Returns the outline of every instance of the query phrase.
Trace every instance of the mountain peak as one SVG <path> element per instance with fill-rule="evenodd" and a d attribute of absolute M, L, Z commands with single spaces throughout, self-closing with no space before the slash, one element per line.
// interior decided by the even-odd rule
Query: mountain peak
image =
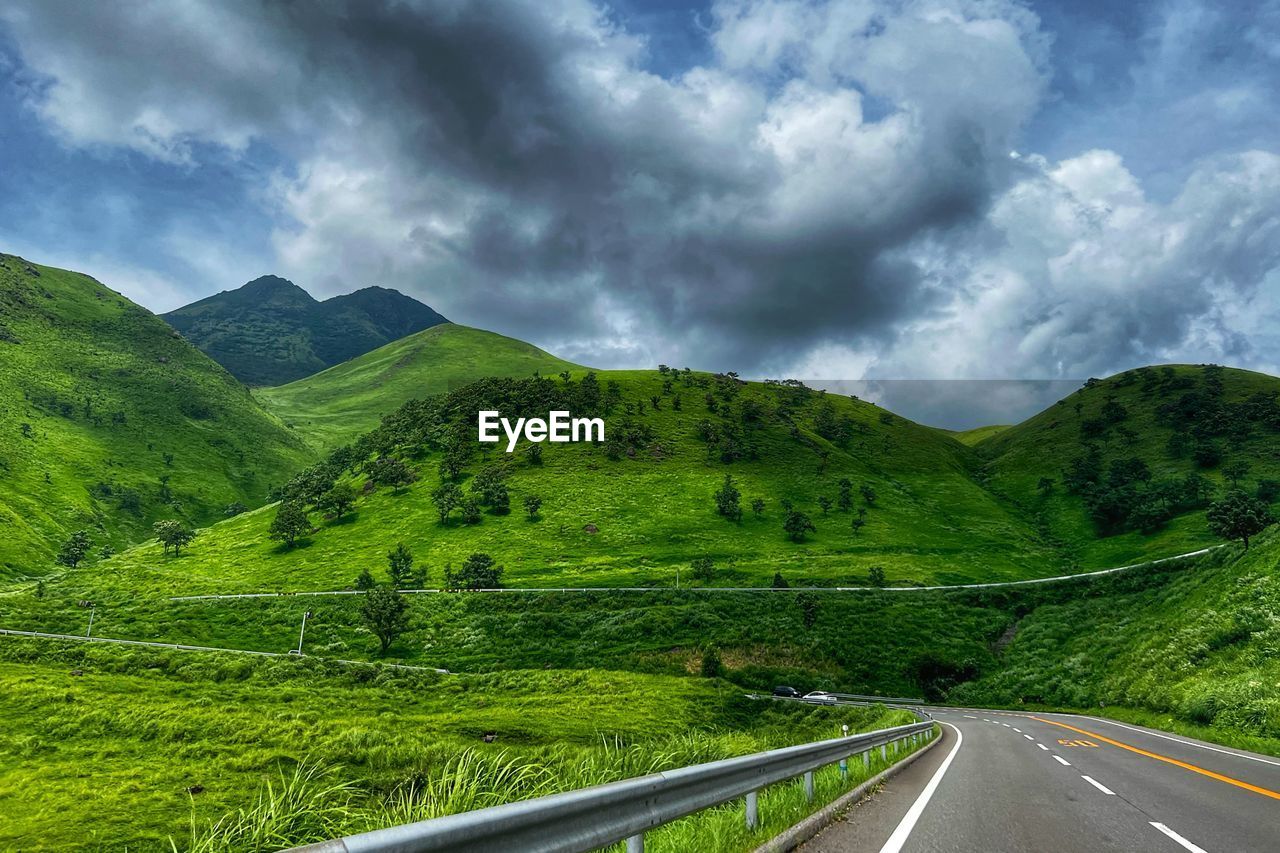
<path fill-rule="evenodd" d="M 430 307 L 398 291 L 375 285 L 319 302 L 295 283 L 275 275 L 263 275 L 232 291 L 225 291 L 162 315 L 167 322 L 241 381 L 251 385 L 275 385 L 293 381 L 355 357 L 397 339 L 447 321 Z"/>

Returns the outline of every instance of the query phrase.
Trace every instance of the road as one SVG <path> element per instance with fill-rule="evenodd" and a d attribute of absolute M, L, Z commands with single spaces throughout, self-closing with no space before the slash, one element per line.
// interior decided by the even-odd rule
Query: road
<path fill-rule="evenodd" d="M 945 734 L 932 750 L 801 848 L 806 853 L 940 853 L 944 851 L 993 853 L 1135 851 L 1162 851 L 1166 853 L 1273 853 L 1280 850 L 1280 760 L 1113 721 L 1065 714 L 1034 714 L 954 709 L 931 710 Z"/>
<path fill-rule="evenodd" d="M 509 594 L 622 592 L 633 593 L 681 591 L 697 593 L 739 593 L 743 592 L 792 594 L 803 591 L 820 592 L 894 592 L 898 593 L 1014 587 L 1072 581 L 1124 572 L 1203 555 L 1227 546 L 1223 544 L 1145 562 L 1074 574 L 1011 581 L 929 586 L 827 586 L 755 587 L 677 587 L 656 586 L 638 587 L 511 587 L 475 589 L 467 592 Z M 169 597 L 170 601 L 225 600 L 271 598 L 294 596 L 340 596 L 365 594 L 360 590 L 323 590 L 325 591 L 265 592 L 206 594 Z M 455 591 L 439 588 L 400 589 L 403 594 L 443 594 Z"/>

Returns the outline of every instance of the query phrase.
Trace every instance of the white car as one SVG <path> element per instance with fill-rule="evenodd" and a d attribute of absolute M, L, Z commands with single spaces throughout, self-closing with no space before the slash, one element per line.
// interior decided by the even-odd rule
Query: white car
<path fill-rule="evenodd" d="M 836 704 L 838 700 L 836 696 L 823 691 L 816 691 L 806 694 L 803 698 L 805 701 L 818 702 L 830 704 Z"/>

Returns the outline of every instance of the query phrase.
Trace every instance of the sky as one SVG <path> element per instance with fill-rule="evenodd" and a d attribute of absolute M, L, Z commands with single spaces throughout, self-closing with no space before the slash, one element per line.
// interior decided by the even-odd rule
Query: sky
<path fill-rule="evenodd" d="M 1216 362 L 1280 373 L 1280 2 L 1013 2 L 1009 0 L 766 0 L 690 4 L 650 0 L 312 2 L 11 0 L 0 6 L 0 251 L 86 272 L 158 313 L 273 272 L 323 298 L 376 284 L 416 296 L 451 319 L 528 340 L 563 357 L 601 368 L 670 364 L 756 376 L 859 381 L 886 405 L 928 399 L 931 422 L 959 427 L 1020 418 L 1042 403 L 1045 389 L 1154 362 Z M 997 380 L 1026 393 L 922 393 L 920 385 L 881 380 Z"/>

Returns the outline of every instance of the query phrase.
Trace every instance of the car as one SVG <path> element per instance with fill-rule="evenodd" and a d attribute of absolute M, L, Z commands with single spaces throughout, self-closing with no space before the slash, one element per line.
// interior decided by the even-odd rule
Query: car
<path fill-rule="evenodd" d="M 838 701 L 837 697 L 830 693 L 823 691 L 815 691 L 804 695 L 803 697 L 806 701 L 819 702 L 829 704 L 836 704 Z"/>
<path fill-rule="evenodd" d="M 801 694 L 794 688 L 787 686 L 776 686 L 773 690 L 773 696 L 783 698 L 801 698 Z"/>

